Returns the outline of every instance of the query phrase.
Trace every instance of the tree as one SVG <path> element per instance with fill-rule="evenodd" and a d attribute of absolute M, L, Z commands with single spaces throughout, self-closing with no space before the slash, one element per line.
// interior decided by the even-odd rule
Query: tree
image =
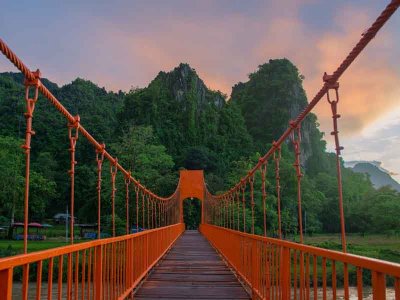
<path fill-rule="evenodd" d="M 0 215 L 7 217 L 10 222 L 14 222 L 15 215 L 19 217 L 23 206 L 23 202 L 19 200 L 23 199 L 24 188 L 24 179 L 22 172 L 24 164 L 23 159 L 23 152 L 20 147 L 22 145 L 22 141 L 11 137 L 0 136 Z"/>
<path fill-rule="evenodd" d="M 7 217 L 13 223 L 14 219 L 23 220 L 24 184 L 25 186 L 24 173 L 24 158 L 23 151 L 19 148 L 23 141 L 10 137 L 0 136 L 0 206 L 1 214 Z M 55 182 L 44 177 L 39 173 L 31 170 L 30 175 L 30 187 L 29 210 L 30 219 L 39 221 L 44 220 L 46 208 L 55 196 Z"/>
<path fill-rule="evenodd" d="M 172 194 L 176 186 L 177 180 L 177 173 L 174 169 L 174 163 L 171 156 L 166 153 L 166 148 L 158 142 L 154 135 L 152 127 L 148 126 L 132 126 L 123 134 L 119 142 L 112 145 L 112 148 L 115 152 L 121 164 L 128 167 L 134 177 L 138 179 L 147 187 L 165 196 Z"/>

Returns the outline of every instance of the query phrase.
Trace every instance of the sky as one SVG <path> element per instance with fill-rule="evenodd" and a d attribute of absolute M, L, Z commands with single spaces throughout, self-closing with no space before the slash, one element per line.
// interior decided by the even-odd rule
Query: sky
<path fill-rule="evenodd" d="M 61 85 L 69 83 L 77 77 L 88 79 L 107 89 L 128 91 L 132 87 L 146 87 L 159 71 L 170 71 L 181 62 L 190 63 L 209 88 L 221 91 L 229 96 L 233 85 L 247 80 L 248 75 L 270 59 L 284 57 L 290 59 L 305 77 L 304 87 L 310 100 L 322 85 L 323 72 L 332 73 L 347 54 L 388 3 L 382 0 L 263 0 L 195 0 L 75 1 L 36 1 L 34 6 L 31 1 L 14 1 L 0 0 L 0 36 L 25 62 L 32 69 L 40 68 L 43 76 Z M 400 10 L 390 20 L 340 80 L 339 128 L 344 160 L 376 160 L 383 162 L 383 167 L 395 173 L 400 173 Z M 328 150 L 333 150 L 332 138 L 329 134 L 332 129 L 332 119 L 329 105 L 323 99 L 315 109 L 322 131 L 327 132 Z M 15 71 L 14 67 L 4 58 L 0 56 L 0 71 Z M 399 181 L 400 175 L 393 175 Z"/>

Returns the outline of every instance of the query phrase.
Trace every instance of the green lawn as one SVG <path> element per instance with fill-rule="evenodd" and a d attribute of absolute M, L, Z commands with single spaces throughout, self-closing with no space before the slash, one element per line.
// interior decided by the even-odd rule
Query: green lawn
<path fill-rule="evenodd" d="M 69 245 L 70 244 L 65 242 L 65 237 L 66 229 L 65 224 L 57 224 L 52 227 L 45 229 L 40 230 L 39 233 L 46 235 L 47 239 L 44 241 L 28 241 L 28 252 L 38 251 L 53 248 Z M 10 240 L 6 239 L 0 239 L 0 257 L 4 257 L 19 254 L 23 252 L 23 241 Z M 76 228 L 74 229 L 75 236 L 79 236 L 80 230 Z M 76 243 L 87 241 L 88 240 L 83 240 L 75 239 Z M 21 234 L 22 230 L 18 229 L 17 233 Z M 36 231 L 31 229 L 30 233 L 34 233 Z"/>
<path fill-rule="evenodd" d="M 0 257 L 4 257 L 14 255 L 21 254 L 23 251 L 23 241 L 7 240 L 0 240 Z M 35 241 L 28 241 L 28 252 L 33 252 L 53 248 L 69 245 L 69 244 L 62 240 L 57 240 Z M 76 243 L 88 241 L 86 240 L 75 240 Z"/>
<path fill-rule="evenodd" d="M 347 249 L 349 253 L 385 260 L 400 263 L 400 236 L 373 235 L 368 235 L 362 236 L 358 234 L 349 234 L 347 237 Z M 305 243 L 311 245 L 324 248 L 341 251 L 341 242 L 339 234 L 324 234 L 322 235 L 315 235 L 311 237 L 307 236 L 305 238 Z"/>

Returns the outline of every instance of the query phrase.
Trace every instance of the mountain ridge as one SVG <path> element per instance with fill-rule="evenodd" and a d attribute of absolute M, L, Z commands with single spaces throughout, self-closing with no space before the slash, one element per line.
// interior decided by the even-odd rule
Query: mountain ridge
<path fill-rule="evenodd" d="M 382 163 L 378 161 L 368 161 L 362 160 L 360 161 L 349 161 L 344 163 L 345 167 L 349 168 L 355 172 L 360 173 L 367 174 L 372 183 L 374 187 L 378 189 L 384 186 L 389 186 L 396 190 L 400 192 L 400 184 L 391 176 L 393 173 L 387 170 L 382 167 Z"/>

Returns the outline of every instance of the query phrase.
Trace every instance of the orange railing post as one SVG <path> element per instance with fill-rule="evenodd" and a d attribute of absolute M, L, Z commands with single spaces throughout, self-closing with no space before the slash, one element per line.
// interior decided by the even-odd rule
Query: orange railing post
<path fill-rule="evenodd" d="M 282 299 L 289 299 L 291 285 L 290 280 L 290 266 L 291 262 L 290 255 L 290 249 L 282 246 L 280 254 L 281 258 L 280 265 L 280 282 Z"/>
<path fill-rule="evenodd" d="M 12 298 L 12 293 L 13 273 L 13 268 L 9 268 L 4 270 L 0 270 L 0 299 L 5 300 L 11 300 Z"/>
<path fill-rule="evenodd" d="M 145 251 L 146 255 L 145 256 L 145 261 L 147 267 L 149 264 L 149 237 L 150 236 L 146 235 L 145 240 Z"/>
<path fill-rule="evenodd" d="M 48 292 L 47 294 L 48 300 L 50 300 L 52 299 L 52 295 L 53 279 L 53 272 L 54 258 L 50 258 L 48 268 Z"/>
<path fill-rule="evenodd" d="M 100 245 L 95 247 L 95 255 L 94 260 L 95 272 L 93 280 L 94 280 L 94 299 L 97 300 L 102 300 L 103 298 L 103 247 L 104 246 Z"/>
<path fill-rule="evenodd" d="M 252 299 L 257 299 L 256 285 L 258 268 L 257 267 L 258 263 L 257 258 L 257 242 L 258 241 L 255 240 L 251 241 L 251 267 L 250 265 L 251 271 L 251 281 L 252 295 Z"/>
<path fill-rule="evenodd" d="M 372 282 L 373 296 L 373 300 L 382 300 L 386 299 L 386 287 L 385 274 L 384 274 L 380 272 L 372 272 Z"/>

